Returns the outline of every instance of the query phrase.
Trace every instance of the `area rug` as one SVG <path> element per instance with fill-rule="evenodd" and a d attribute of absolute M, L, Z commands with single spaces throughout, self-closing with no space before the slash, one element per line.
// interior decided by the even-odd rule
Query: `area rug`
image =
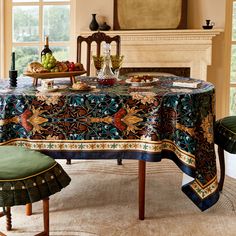
<path fill-rule="evenodd" d="M 144 221 L 138 220 L 138 162 L 134 160 L 123 160 L 123 166 L 118 166 L 115 160 L 72 161 L 72 165 L 66 165 L 64 160 L 59 160 L 72 179 L 71 184 L 60 192 L 54 195 L 50 199 L 50 235 L 57 236 L 155 236 L 211 236 L 215 235 L 222 236 L 232 236 L 236 235 L 236 180 L 226 176 L 224 189 L 217 204 L 202 213 L 186 196 L 181 190 L 182 177 L 182 173 L 172 161 L 168 160 L 163 160 L 158 163 L 147 163 L 146 200 L 146 217 Z M 42 213 L 42 203 L 38 202 L 33 205 L 33 216 L 25 216 L 25 207 L 21 206 L 13 207 L 12 211 L 13 229 L 10 233 L 5 231 L 5 218 L 0 218 L 0 230 L 10 236 L 31 236 L 39 232 L 43 229 Z"/>

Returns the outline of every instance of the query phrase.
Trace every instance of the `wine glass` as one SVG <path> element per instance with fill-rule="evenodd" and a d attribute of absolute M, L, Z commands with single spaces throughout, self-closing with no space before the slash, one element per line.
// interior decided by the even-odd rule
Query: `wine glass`
<path fill-rule="evenodd" d="M 119 56 L 120 55 L 111 55 L 110 57 L 111 59 L 112 69 L 117 79 L 118 81 L 119 79 L 118 80 L 119 75 L 119 71 L 122 65 L 124 57 L 123 55 Z"/>
<path fill-rule="evenodd" d="M 100 71 L 103 67 L 104 63 L 104 56 L 97 56 L 93 55 L 93 62 L 96 69 L 97 75 L 98 75 Z"/>

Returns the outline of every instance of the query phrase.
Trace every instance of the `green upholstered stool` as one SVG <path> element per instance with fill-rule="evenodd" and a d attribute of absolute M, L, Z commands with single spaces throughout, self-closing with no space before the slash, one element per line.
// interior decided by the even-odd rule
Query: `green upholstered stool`
<path fill-rule="evenodd" d="M 220 176 L 219 186 L 219 190 L 222 191 L 224 182 L 225 172 L 224 150 L 232 154 L 236 154 L 236 116 L 229 116 L 216 121 L 214 128 L 214 136 L 215 142 L 218 146 L 218 151 L 220 166 L 221 173 Z"/>
<path fill-rule="evenodd" d="M 11 146 L 0 146 L 0 206 L 3 207 L 3 211 L 0 216 L 6 215 L 7 219 L 7 230 L 11 230 L 12 227 L 11 222 L 11 217 L 10 206 L 23 205 L 35 202 L 41 200 L 43 200 L 44 231 L 36 235 L 49 235 L 49 196 L 59 191 L 70 183 L 71 179 L 70 178 L 59 164 L 53 159 L 39 152 L 19 147 Z M 0 235 L 5 235 L 1 231 Z"/>

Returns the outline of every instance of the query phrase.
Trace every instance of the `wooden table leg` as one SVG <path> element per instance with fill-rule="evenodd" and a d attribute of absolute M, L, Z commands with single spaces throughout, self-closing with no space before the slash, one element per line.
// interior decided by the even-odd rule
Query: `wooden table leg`
<path fill-rule="evenodd" d="M 75 76 L 71 76 L 70 78 L 71 84 L 72 86 L 76 81 Z"/>
<path fill-rule="evenodd" d="M 35 88 L 38 84 L 38 78 L 33 78 L 33 86 L 35 86 Z"/>
<path fill-rule="evenodd" d="M 26 203 L 26 215 L 28 216 L 32 215 L 32 203 L 28 203 L 27 205 Z"/>
<path fill-rule="evenodd" d="M 122 165 L 122 158 L 117 158 L 117 165 Z"/>
<path fill-rule="evenodd" d="M 224 155 L 224 151 L 219 145 L 218 148 L 218 152 L 220 167 L 220 181 L 219 179 L 218 187 L 220 192 L 222 191 L 225 177 L 225 164 Z"/>
<path fill-rule="evenodd" d="M 67 165 L 71 165 L 71 158 L 66 158 L 66 163 Z"/>
<path fill-rule="evenodd" d="M 144 220 L 145 216 L 145 185 L 146 169 L 146 162 L 141 160 L 139 160 L 139 218 L 140 220 Z"/>

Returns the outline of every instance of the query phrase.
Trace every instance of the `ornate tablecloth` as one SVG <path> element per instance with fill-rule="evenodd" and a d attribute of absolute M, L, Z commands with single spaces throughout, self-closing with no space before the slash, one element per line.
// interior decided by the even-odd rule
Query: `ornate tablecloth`
<path fill-rule="evenodd" d="M 168 158 L 174 161 L 182 171 L 193 177 L 195 180 L 181 187 L 183 191 L 201 210 L 205 210 L 217 202 L 219 196 L 216 172 L 216 164 L 213 139 L 214 108 L 214 85 L 201 81 L 199 88 L 172 87 L 172 81 L 180 81 L 188 82 L 192 79 L 175 77 L 159 77 L 159 81 L 148 88 L 132 88 L 124 82 L 112 87 L 98 88 L 88 92 L 80 92 L 67 89 L 49 93 L 41 93 L 31 86 L 31 82 L 24 79 L 18 81 L 18 88 L 10 90 L 6 89 L 6 83 L 0 83 L 0 145 L 16 145 L 42 151 L 55 158 L 98 159 L 135 159 L 149 161 L 159 161 L 163 158 Z"/>

